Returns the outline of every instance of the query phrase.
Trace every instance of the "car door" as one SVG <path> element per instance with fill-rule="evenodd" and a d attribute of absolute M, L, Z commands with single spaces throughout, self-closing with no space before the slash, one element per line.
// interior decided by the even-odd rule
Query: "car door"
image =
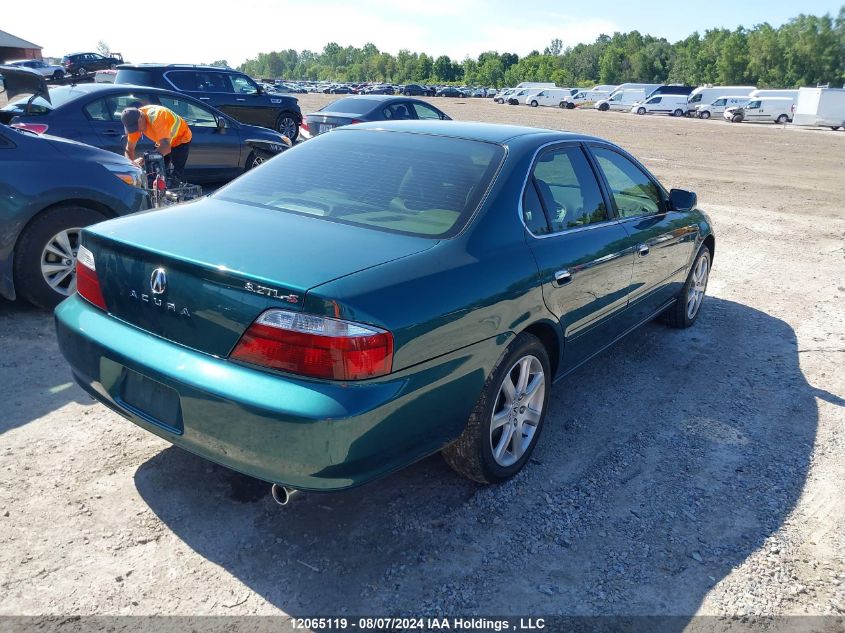
<path fill-rule="evenodd" d="M 558 144 L 539 153 L 526 183 L 522 203 L 522 219 L 529 233 L 527 240 L 537 262 L 546 307 L 557 317 L 564 336 L 564 371 L 575 367 L 623 333 L 625 328 L 622 316 L 632 289 L 633 249 L 630 236 L 613 215 L 609 202 L 602 191 L 592 162 L 580 143 Z"/>
<path fill-rule="evenodd" d="M 226 79 L 231 85 L 233 104 L 230 115 L 238 120 L 250 124 L 275 129 L 277 116 L 283 100 L 266 93 L 248 76 L 238 73 L 226 73 Z M 349 93 L 348 88 L 344 94 Z"/>
<path fill-rule="evenodd" d="M 192 135 L 189 157 L 186 166 L 186 178 L 207 181 L 231 179 L 240 173 L 240 167 L 242 163 L 242 152 L 247 152 L 241 137 L 241 128 L 234 122 L 227 119 L 227 127 L 219 128 L 215 112 L 191 99 L 175 95 L 157 94 L 158 102 L 183 118 L 191 129 Z"/>
<path fill-rule="evenodd" d="M 126 143 L 125 131 L 120 118 L 124 109 L 130 107 L 138 107 L 155 103 L 151 94 L 144 91 L 128 88 L 118 92 L 112 92 L 105 96 L 91 100 L 82 107 L 84 115 L 87 119 L 92 139 L 76 139 L 119 154 L 124 154 Z M 145 152 L 154 150 L 154 144 L 143 135 L 136 147 L 136 156 L 141 156 Z"/>
<path fill-rule="evenodd" d="M 647 319 L 679 293 L 683 284 L 699 229 L 688 213 L 669 210 L 666 192 L 647 171 L 630 157 L 609 146 L 591 142 L 589 147 L 599 167 L 620 224 L 632 238 L 635 250 L 633 272 L 633 286 L 626 318 L 630 326 Z"/>

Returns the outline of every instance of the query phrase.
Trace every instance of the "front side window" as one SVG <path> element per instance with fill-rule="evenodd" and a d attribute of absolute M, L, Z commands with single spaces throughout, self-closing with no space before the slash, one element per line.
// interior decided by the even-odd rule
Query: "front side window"
<path fill-rule="evenodd" d="M 119 121 L 122 113 L 125 108 L 133 107 L 137 108 L 151 103 L 149 95 L 136 93 L 126 93 L 122 94 L 116 94 L 100 99 L 94 101 L 85 106 L 84 110 L 91 120 L 98 121 L 106 121 L 110 122 Z"/>
<path fill-rule="evenodd" d="M 646 102 L 649 104 L 659 104 L 661 101 L 661 97 L 655 97 Z"/>
<path fill-rule="evenodd" d="M 240 94 L 257 94 L 258 88 L 256 84 L 246 76 L 232 74 L 230 78 L 234 92 Z"/>
<path fill-rule="evenodd" d="M 195 90 L 207 92 L 231 92 L 231 87 L 227 79 L 222 73 L 204 72 L 195 73 L 197 86 Z"/>
<path fill-rule="evenodd" d="M 384 108 L 382 113 L 384 118 L 387 120 L 408 120 L 412 118 L 411 114 L 408 107 L 405 103 L 395 103 L 397 104 L 392 104 Z"/>
<path fill-rule="evenodd" d="M 430 135 L 341 128 L 331 133 L 321 135 L 280 155 L 261 169 L 248 172 L 214 194 L 216 198 L 347 224 L 416 236 L 438 238 L 453 236 L 463 228 L 472 216 L 490 185 L 504 157 L 504 149 L 496 144 Z"/>
<path fill-rule="evenodd" d="M 166 73 L 166 77 L 177 89 L 187 91 L 193 91 L 197 90 L 197 74 L 192 71 L 178 71 Z M 120 75 L 123 71 L 119 71 Z"/>
<path fill-rule="evenodd" d="M 689 99 L 689 103 L 697 103 L 701 101 L 703 93 L 698 93 Z"/>
<path fill-rule="evenodd" d="M 717 107 L 726 105 L 726 100 L 724 99 L 718 99 L 711 104 L 711 105 Z"/>
<path fill-rule="evenodd" d="M 217 120 L 215 114 L 209 110 L 191 102 L 181 99 L 174 98 L 169 96 L 159 95 L 158 97 L 160 104 L 170 109 L 184 119 L 189 126 L 194 127 L 206 127 L 217 128 Z"/>
<path fill-rule="evenodd" d="M 641 169 L 628 159 L 617 152 L 601 147 L 593 147 L 593 152 L 604 174 L 609 186 L 620 217 L 625 218 L 630 218 L 659 213 L 662 208 L 662 197 L 658 187 Z"/>
<path fill-rule="evenodd" d="M 534 167 L 533 180 L 547 217 L 550 229 L 552 233 L 606 221 L 610 219 L 595 175 L 581 147 L 566 147 L 552 150 L 541 155 Z"/>
<path fill-rule="evenodd" d="M 435 110 L 431 107 L 427 105 L 419 103 L 414 103 L 413 106 L 417 116 L 420 119 L 427 119 L 429 120 L 434 119 L 439 120 L 441 117 L 440 113 Z"/>
<path fill-rule="evenodd" d="M 759 101 L 751 101 L 745 106 L 749 109 L 756 109 L 761 107 L 761 101 L 757 100 Z"/>

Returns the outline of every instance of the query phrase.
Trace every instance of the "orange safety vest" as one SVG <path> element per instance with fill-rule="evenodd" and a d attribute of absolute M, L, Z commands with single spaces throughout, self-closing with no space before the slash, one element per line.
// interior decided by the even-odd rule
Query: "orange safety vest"
<path fill-rule="evenodd" d="M 162 140 L 170 138 L 172 148 L 190 142 L 192 138 L 191 130 L 183 119 L 166 107 L 155 105 L 148 105 L 138 108 L 146 119 L 147 125 L 144 135 L 157 144 Z M 131 143 L 137 143 L 142 135 L 138 132 L 130 133 L 127 137 Z"/>

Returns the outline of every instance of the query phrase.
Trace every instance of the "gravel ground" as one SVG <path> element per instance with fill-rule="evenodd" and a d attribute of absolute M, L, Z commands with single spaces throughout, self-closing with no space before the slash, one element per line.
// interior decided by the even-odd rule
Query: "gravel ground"
<path fill-rule="evenodd" d="M 96 404 L 74 385 L 56 346 L 50 316 L 20 305 L 0 303 L 0 615 L 189 614 L 509 614 L 842 615 L 845 611 L 845 461 L 845 318 L 844 133 L 781 127 L 497 105 L 485 100 L 435 99 L 455 119 L 513 122 L 591 133 L 618 142 L 643 160 L 666 185 L 695 189 L 714 222 L 718 241 L 709 295 L 696 328 L 680 332 L 652 323 L 554 387 L 545 432 L 528 469 L 505 485 L 484 488 L 456 477 L 436 455 L 376 484 L 346 493 L 304 496 L 285 509 L 273 505 L 266 486 L 171 447 Z M 301 98 L 305 112 L 331 100 L 319 94 Z"/>

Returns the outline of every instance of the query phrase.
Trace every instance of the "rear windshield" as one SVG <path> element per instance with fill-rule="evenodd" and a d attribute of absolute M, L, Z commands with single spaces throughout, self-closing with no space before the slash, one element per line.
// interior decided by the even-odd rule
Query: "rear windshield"
<path fill-rule="evenodd" d="M 262 168 L 249 172 L 214 194 L 215 198 L 276 209 L 280 211 L 315 216 L 328 220 L 414 236 L 444 238 L 457 234 L 471 217 L 489 186 L 504 156 L 504 148 L 490 143 L 419 134 L 361 130 L 338 130 L 314 138 L 277 157 Z"/>
<path fill-rule="evenodd" d="M 71 86 L 62 86 L 49 89 L 51 103 L 47 102 L 43 97 L 36 97 L 31 104 L 28 114 L 46 114 L 58 107 L 68 102 L 85 94 Z M 5 111 L 10 111 L 18 113 L 24 113 L 27 101 L 32 95 L 32 93 L 24 93 L 11 100 L 7 105 L 3 106 L 0 110 Z"/>
<path fill-rule="evenodd" d="M 356 114 L 362 115 L 368 113 L 376 107 L 381 101 L 369 99 L 353 98 L 342 98 L 325 106 L 321 109 L 328 112 L 334 112 Z"/>
<path fill-rule="evenodd" d="M 134 69 L 118 69 L 115 79 L 115 83 L 122 84 L 128 84 L 146 86 L 151 84 L 151 76 L 150 71 Z"/>

